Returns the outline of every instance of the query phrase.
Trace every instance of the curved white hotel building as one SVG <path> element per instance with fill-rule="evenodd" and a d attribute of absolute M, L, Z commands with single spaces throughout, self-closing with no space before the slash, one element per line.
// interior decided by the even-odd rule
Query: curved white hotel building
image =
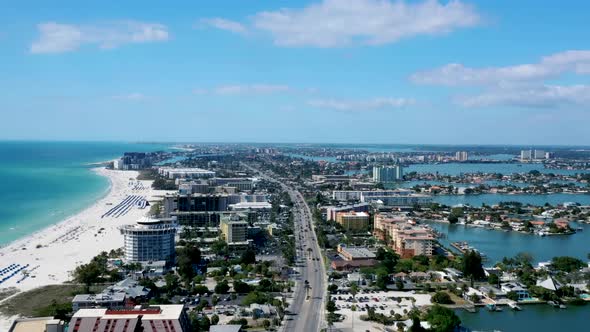
<path fill-rule="evenodd" d="M 135 225 L 127 225 L 120 228 L 121 232 L 124 236 L 124 241 L 125 259 L 129 262 L 165 261 L 168 263 L 174 263 L 175 257 L 175 243 L 176 225 L 175 221 L 169 222 L 159 219 L 154 219 L 146 217 L 141 219 Z"/>

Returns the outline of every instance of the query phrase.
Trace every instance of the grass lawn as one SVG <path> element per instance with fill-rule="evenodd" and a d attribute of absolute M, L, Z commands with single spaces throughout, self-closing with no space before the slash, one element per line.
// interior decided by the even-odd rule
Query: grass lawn
<path fill-rule="evenodd" d="M 18 292 L 18 289 L 14 287 L 12 287 L 8 288 L 0 289 L 0 301 Z"/>
<path fill-rule="evenodd" d="M 49 285 L 25 292 L 19 294 L 8 300 L 0 305 L 0 313 L 8 316 L 19 315 L 25 317 L 29 317 L 51 315 L 51 307 L 53 303 L 62 304 L 70 304 L 75 294 L 85 293 L 84 287 L 73 285 Z"/>

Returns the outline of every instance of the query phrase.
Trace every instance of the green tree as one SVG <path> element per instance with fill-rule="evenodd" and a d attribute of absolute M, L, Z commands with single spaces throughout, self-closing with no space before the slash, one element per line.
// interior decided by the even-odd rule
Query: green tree
<path fill-rule="evenodd" d="M 193 266 L 200 263 L 201 257 L 201 253 L 199 249 L 196 245 L 192 244 L 187 244 L 187 245 L 177 250 L 177 260 L 178 272 L 181 277 L 186 281 L 190 281 L 194 277 L 195 273 Z"/>
<path fill-rule="evenodd" d="M 418 316 L 414 316 L 412 320 L 412 327 L 411 325 L 408 331 L 411 332 L 427 332 L 427 330 L 423 327 L 421 326 L 421 322 Z"/>
<path fill-rule="evenodd" d="M 328 287 L 328 292 L 331 294 L 335 294 L 337 292 L 338 288 L 339 287 L 335 284 L 330 284 Z"/>
<path fill-rule="evenodd" d="M 211 325 L 217 325 L 219 322 L 219 316 L 217 314 L 213 314 L 211 317 L 210 321 Z"/>
<path fill-rule="evenodd" d="M 500 280 L 497 274 L 491 273 L 488 277 L 488 283 L 492 285 L 497 286 L 499 285 Z"/>
<path fill-rule="evenodd" d="M 227 281 L 223 280 L 223 281 L 217 283 L 214 289 L 215 293 L 218 294 L 226 294 L 228 293 L 230 288 Z"/>
<path fill-rule="evenodd" d="M 256 255 L 254 250 L 252 249 L 248 249 L 242 253 L 241 258 L 240 260 L 241 264 L 255 264 L 256 262 Z"/>
<path fill-rule="evenodd" d="M 552 264 L 553 268 L 559 271 L 568 272 L 573 272 L 579 270 L 585 266 L 584 262 L 579 259 L 571 257 L 565 256 L 558 257 L 554 257 L 552 260 Z"/>
<path fill-rule="evenodd" d="M 248 293 L 250 292 L 251 288 L 247 283 L 237 280 L 235 282 L 234 280 L 233 286 L 234 292 L 243 294 Z"/>
<path fill-rule="evenodd" d="M 507 298 L 513 301 L 518 301 L 519 297 L 517 293 L 513 291 L 509 291 L 506 295 Z"/>
<path fill-rule="evenodd" d="M 438 305 L 435 305 L 429 309 L 426 315 L 426 319 L 431 326 L 431 331 L 438 332 L 451 332 L 462 323 L 457 315 L 452 310 Z"/>
<path fill-rule="evenodd" d="M 476 280 L 480 280 L 485 277 L 485 273 L 482 266 L 482 260 L 480 254 L 474 251 L 469 250 L 464 253 L 462 267 L 464 276 L 469 278 L 473 281 Z"/>
<path fill-rule="evenodd" d="M 452 304 L 453 302 L 449 294 L 443 291 L 438 291 L 440 292 L 436 292 L 432 297 L 432 302 L 439 304 Z"/>

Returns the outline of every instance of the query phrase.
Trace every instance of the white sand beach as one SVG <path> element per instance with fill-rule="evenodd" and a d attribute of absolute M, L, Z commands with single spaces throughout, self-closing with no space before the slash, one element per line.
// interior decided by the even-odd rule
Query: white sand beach
<path fill-rule="evenodd" d="M 48 227 L 29 236 L 19 239 L 0 249 L 0 271 L 12 265 L 12 270 L 0 276 L 0 280 L 13 272 L 22 268 L 18 273 L 0 284 L 0 288 L 16 287 L 22 291 L 30 290 L 42 286 L 61 283 L 71 280 L 71 273 L 78 265 L 88 263 L 91 259 L 102 251 L 108 251 L 123 247 L 123 238 L 118 229 L 121 225 L 132 224 L 149 212 L 149 206 L 142 209 L 128 199 L 127 207 L 120 207 L 121 215 L 114 214 L 100 218 L 108 211 L 115 207 L 129 196 L 138 196 L 145 197 L 150 203 L 158 200 L 155 195 L 163 195 L 163 191 L 159 192 L 151 189 L 151 181 L 137 181 L 138 171 L 125 171 L 109 170 L 97 167 L 94 171 L 110 180 L 110 190 L 107 195 L 88 208 L 78 214 L 68 218 L 59 223 Z M 0 317 L 0 331 L 8 330 L 9 322 L 7 318 Z"/>

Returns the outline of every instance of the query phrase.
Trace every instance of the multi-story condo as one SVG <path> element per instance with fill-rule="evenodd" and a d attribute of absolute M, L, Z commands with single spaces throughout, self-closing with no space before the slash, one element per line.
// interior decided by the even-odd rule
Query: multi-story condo
<path fill-rule="evenodd" d="M 459 151 L 455 153 L 455 159 L 458 161 L 467 161 L 468 159 L 468 152 L 464 151 Z"/>
<path fill-rule="evenodd" d="M 158 168 L 158 173 L 162 176 L 172 179 L 185 178 L 211 178 L 215 176 L 215 172 L 202 169 L 198 168 L 183 168 L 163 167 Z"/>
<path fill-rule="evenodd" d="M 367 197 L 363 196 L 361 201 L 370 203 L 383 204 L 383 206 L 394 207 L 411 207 L 417 205 L 424 205 L 432 203 L 432 197 L 428 195 L 418 194 L 412 194 L 410 195 L 389 195 L 375 196 L 377 195 Z"/>
<path fill-rule="evenodd" d="M 398 181 L 402 180 L 403 176 L 403 171 L 401 166 L 397 165 L 393 166 L 373 166 L 373 182 L 381 182 L 385 183 Z"/>
<path fill-rule="evenodd" d="M 325 208 L 326 210 L 326 219 L 329 220 L 335 221 L 336 219 L 336 214 L 340 212 L 348 212 L 352 211 L 357 212 L 368 212 L 369 210 L 369 206 L 371 206 L 367 203 L 359 203 L 359 204 L 340 206 L 329 206 Z"/>
<path fill-rule="evenodd" d="M 253 189 L 253 183 L 252 179 L 246 178 L 213 178 L 210 182 L 217 186 L 224 186 L 233 187 L 240 191 L 249 191 Z"/>
<path fill-rule="evenodd" d="M 163 200 L 163 204 L 165 216 L 169 217 L 171 213 L 175 211 L 184 212 L 190 212 L 195 211 L 200 212 L 227 211 L 230 204 L 234 203 L 230 197 L 234 195 L 237 199 L 235 203 L 239 202 L 239 195 L 218 194 L 214 195 L 208 194 L 196 194 L 188 195 L 174 194 L 172 195 L 166 195 Z"/>
<path fill-rule="evenodd" d="M 394 250 L 403 258 L 409 258 L 418 255 L 432 256 L 435 241 L 436 241 L 430 230 L 423 228 L 413 227 L 411 228 L 398 230 L 394 238 Z"/>
<path fill-rule="evenodd" d="M 520 157 L 521 161 L 527 161 L 538 160 L 549 159 L 553 155 L 543 150 L 522 150 L 521 153 Z"/>
<path fill-rule="evenodd" d="M 533 155 L 533 151 L 531 150 L 521 150 L 521 152 L 520 157 L 521 161 L 528 161 L 532 159 Z"/>
<path fill-rule="evenodd" d="M 545 159 L 545 151 L 543 150 L 534 150 L 534 159 L 538 159 L 537 160 L 541 159 Z"/>
<path fill-rule="evenodd" d="M 344 230 L 351 231 L 364 231 L 368 230 L 369 223 L 370 217 L 368 213 L 364 212 L 357 212 L 352 211 L 348 212 L 340 212 L 336 213 L 336 222 L 342 226 Z"/>
<path fill-rule="evenodd" d="M 379 190 L 371 191 L 353 190 L 349 191 L 339 190 L 334 190 L 332 193 L 332 198 L 339 201 L 353 201 L 355 200 L 360 201 L 364 197 L 377 196 L 381 196 L 383 195 L 387 196 L 392 195 L 408 195 L 414 192 L 412 190 L 400 189 L 396 189 L 394 190 Z"/>
<path fill-rule="evenodd" d="M 220 226 L 221 235 L 224 241 L 229 244 L 234 243 L 243 243 L 247 241 L 247 231 L 248 223 L 245 221 L 240 219 L 238 215 L 233 214 L 228 216 L 226 215 L 222 216 Z"/>
<path fill-rule="evenodd" d="M 124 241 L 125 259 L 130 262 L 165 261 L 170 264 L 174 263 L 175 257 L 175 245 L 176 223 L 175 218 L 166 220 L 162 219 L 154 219 L 146 217 L 140 220 L 135 225 L 127 225 L 120 228 L 121 233 L 124 235 Z"/>
<path fill-rule="evenodd" d="M 381 240 L 384 241 L 403 258 L 408 258 L 417 255 L 421 255 L 432 256 L 436 240 L 432 230 L 424 227 L 411 224 L 404 216 L 391 216 L 383 214 L 377 214 L 374 220 L 374 235 Z"/>

